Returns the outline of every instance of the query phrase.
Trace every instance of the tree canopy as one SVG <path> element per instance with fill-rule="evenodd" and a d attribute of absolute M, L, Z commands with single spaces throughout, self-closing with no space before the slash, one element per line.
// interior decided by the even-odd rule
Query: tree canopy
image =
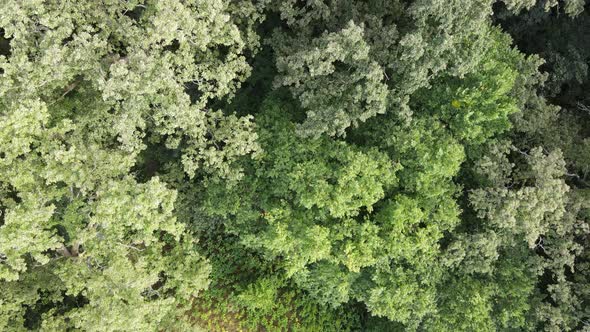
<path fill-rule="evenodd" d="M 589 2 L 584 0 L 363 0 L 174 0 L 82 1 L 6 0 L 0 12 L 0 331 L 193 331 L 584 331 L 590 329 L 590 189 Z"/>

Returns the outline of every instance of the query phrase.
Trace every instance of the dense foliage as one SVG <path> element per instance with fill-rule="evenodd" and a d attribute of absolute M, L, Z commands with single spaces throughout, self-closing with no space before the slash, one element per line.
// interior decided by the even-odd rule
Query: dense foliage
<path fill-rule="evenodd" d="M 188 331 L 193 330 L 232 331 L 590 331 L 590 39 L 590 2 L 583 0 L 165 0 L 78 0 L 5 0 L 0 11 L 0 331 Z"/>

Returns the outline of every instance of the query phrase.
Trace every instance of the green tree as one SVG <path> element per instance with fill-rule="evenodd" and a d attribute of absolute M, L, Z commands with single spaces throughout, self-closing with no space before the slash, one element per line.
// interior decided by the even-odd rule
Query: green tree
<path fill-rule="evenodd" d="M 590 158 L 588 79 L 588 15 L 585 0 L 412 0 L 280 0 L 79 1 L 75 3 L 8 0 L 0 14 L 0 330 L 38 330 L 141 331 L 196 329 L 193 322 L 213 330 L 264 329 L 290 330 L 445 331 L 563 331 L 588 329 L 590 318 L 589 184 Z"/>
<path fill-rule="evenodd" d="M 226 218 L 225 226 L 227 231 L 240 237 L 243 244 L 260 252 L 267 260 L 276 261 L 292 279 L 318 302 L 337 306 L 354 299 L 365 302 L 371 313 L 416 326 L 424 315 L 434 310 L 435 286 L 437 279 L 437 241 L 442 238 L 444 230 L 453 226 L 457 221 L 458 210 L 453 198 L 455 186 L 436 187 L 436 183 L 442 186 L 458 169 L 463 153 L 459 145 L 449 145 L 450 153 L 444 150 L 445 144 L 437 145 L 438 154 L 429 157 L 428 144 L 436 144 L 435 136 L 420 137 L 422 126 L 403 138 L 409 140 L 418 138 L 426 141 L 402 154 L 408 162 L 407 168 L 428 164 L 425 160 L 414 160 L 415 154 L 423 158 L 447 158 L 439 162 L 449 169 L 444 171 L 435 165 L 425 170 L 414 170 L 404 186 L 412 186 L 429 194 L 409 193 L 401 194 L 396 176 L 400 166 L 385 155 L 371 148 L 362 148 L 326 137 L 316 139 L 299 137 L 295 134 L 296 126 L 283 114 L 296 113 L 296 109 L 285 101 L 270 99 L 264 105 L 258 119 L 260 143 L 264 152 L 255 160 L 246 160 L 244 167 L 246 175 L 240 184 L 229 188 L 222 184 L 209 183 L 206 190 L 206 213 Z M 385 201 L 386 194 L 400 193 Z M 425 273 L 429 277 L 418 277 Z"/>
<path fill-rule="evenodd" d="M 233 180 L 239 178 L 240 170 L 232 166 L 233 159 L 253 152 L 257 147 L 250 117 L 240 118 L 210 108 L 211 101 L 232 95 L 250 70 L 245 54 L 257 50 L 257 41 L 252 29 L 259 16 L 258 8 L 252 3 L 219 1 L 209 2 L 79 1 L 74 4 L 57 1 L 9 1 L 4 3 L 0 17 L 1 39 L 9 44 L 0 57 L 0 257 L 0 330 L 44 329 L 49 330 L 79 329 L 92 331 L 153 330 L 182 325 L 184 310 L 194 296 L 208 285 L 209 264 L 196 250 L 196 239 L 177 218 L 174 204 L 177 194 L 156 176 L 138 181 L 132 173 L 147 145 L 159 145 L 175 152 L 188 178 L 200 174 Z"/>

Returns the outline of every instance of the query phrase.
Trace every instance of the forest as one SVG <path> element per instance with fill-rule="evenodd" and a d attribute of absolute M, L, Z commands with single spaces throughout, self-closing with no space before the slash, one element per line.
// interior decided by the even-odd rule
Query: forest
<path fill-rule="evenodd" d="M 0 5 L 0 331 L 452 331 L 590 331 L 590 0 L 1 0 Z"/>

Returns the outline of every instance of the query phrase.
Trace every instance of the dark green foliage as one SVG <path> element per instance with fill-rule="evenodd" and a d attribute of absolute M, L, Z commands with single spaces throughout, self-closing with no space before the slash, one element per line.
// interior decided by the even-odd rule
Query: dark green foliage
<path fill-rule="evenodd" d="M 191 314 L 195 316 L 197 324 L 211 330 L 261 330 L 322 331 L 357 331 L 360 327 L 360 309 L 352 305 L 346 305 L 335 310 L 327 306 L 318 304 L 304 292 L 297 289 L 294 284 L 278 274 L 275 266 L 237 242 L 235 237 L 223 235 L 217 231 L 213 233 L 217 244 L 203 250 L 211 256 L 212 272 L 211 277 L 213 281 L 209 288 L 196 303 Z"/>

